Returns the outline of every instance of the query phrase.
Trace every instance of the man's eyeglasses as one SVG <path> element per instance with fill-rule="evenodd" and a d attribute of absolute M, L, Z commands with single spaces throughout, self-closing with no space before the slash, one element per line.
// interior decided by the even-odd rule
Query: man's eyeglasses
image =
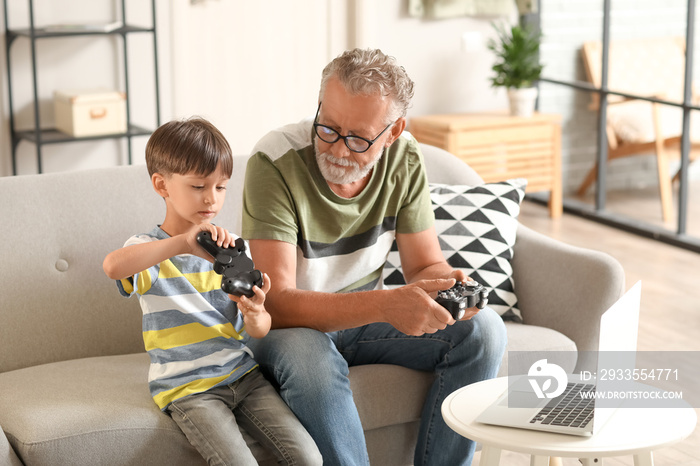
<path fill-rule="evenodd" d="M 395 121 L 386 126 L 374 139 L 370 140 L 354 135 L 342 136 L 337 131 L 327 126 L 317 123 L 317 119 L 320 111 L 321 103 L 319 103 L 313 125 L 317 136 L 323 141 L 330 144 L 334 143 L 340 139 L 343 139 L 347 148 L 353 152 L 358 153 L 363 153 L 367 151 L 375 141 L 385 133 L 395 122 Z"/>

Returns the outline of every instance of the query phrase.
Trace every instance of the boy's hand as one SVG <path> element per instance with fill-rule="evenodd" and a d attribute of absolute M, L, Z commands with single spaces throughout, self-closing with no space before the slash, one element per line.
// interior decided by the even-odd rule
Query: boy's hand
<path fill-rule="evenodd" d="M 271 282 L 269 276 L 263 273 L 263 287 L 262 289 L 257 286 L 253 286 L 252 290 L 256 294 L 252 297 L 229 295 L 230 299 L 237 303 L 237 307 L 243 316 L 246 331 L 252 338 L 261 338 L 268 334 L 271 327 L 271 317 L 265 308 L 264 304 L 266 296 L 271 287 Z"/>
<path fill-rule="evenodd" d="M 212 238 L 216 242 L 218 246 L 226 248 L 230 246 L 234 241 L 234 237 L 229 231 L 222 227 L 213 225 L 208 223 L 203 223 L 194 226 L 184 234 L 187 245 L 190 253 L 208 260 L 213 263 L 215 259 L 199 245 L 196 239 L 200 231 L 207 231 L 211 234 Z"/>

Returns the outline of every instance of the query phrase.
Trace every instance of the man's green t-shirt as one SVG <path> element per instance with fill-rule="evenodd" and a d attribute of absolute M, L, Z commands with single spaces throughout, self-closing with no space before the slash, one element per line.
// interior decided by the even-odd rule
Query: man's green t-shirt
<path fill-rule="evenodd" d="M 247 165 L 243 199 L 242 236 L 246 239 L 273 239 L 297 245 L 297 285 L 299 289 L 326 292 L 342 292 L 382 289 L 382 271 L 396 233 L 414 233 L 426 230 L 433 225 L 434 220 L 421 153 L 413 136 L 405 132 L 388 148 L 374 168 L 369 183 L 358 196 L 348 199 L 336 195 L 327 184 L 318 167 L 314 153 L 312 121 L 284 126 L 266 135 L 255 147 Z"/>

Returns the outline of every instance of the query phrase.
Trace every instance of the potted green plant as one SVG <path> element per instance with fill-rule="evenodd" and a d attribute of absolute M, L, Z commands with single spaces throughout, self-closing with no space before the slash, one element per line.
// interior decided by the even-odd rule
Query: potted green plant
<path fill-rule="evenodd" d="M 511 115 L 528 116 L 532 115 L 537 94 L 537 89 L 534 84 L 540 77 L 543 67 L 539 62 L 539 50 L 542 36 L 540 32 L 528 26 L 516 25 L 510 27 L 494 25 L 498 35 L 496 39 L 490 39 L 487 44 L 488 49 L 495 53 L 497 59 L 491 69 L 496 73 L 491 79 L 492 87 L 507 87 L 511 111 Z"/>

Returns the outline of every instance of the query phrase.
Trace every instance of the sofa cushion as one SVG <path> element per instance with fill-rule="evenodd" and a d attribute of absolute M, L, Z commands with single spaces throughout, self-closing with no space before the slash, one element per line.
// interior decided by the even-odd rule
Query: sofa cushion
<path fill-rule="evenodd" d="M 25 464 L 55 464 L 55 458 L 71 458 L 71 465 L 119 464 L 124 465 L 188 465 L 205 464 L 203 460 L 168 415 L 159 410 L 150 396 L 147 383 L 149 359 L 145 352 L 127 355 L 98 357 L 52 363 L 0 374 L 0 423 L 13 449 Z M 396 366 L 372 365 L 351 368 L 351 383 L 365 431 L 384 429 L 417 421 L 433 375 Z M 261 464 L 271 458 L 247 435 L 246 439 Z"/>
<path fill-rule="evenodd" d="M 521 367 L 518 360 L 523 355 L 519 352 L 537 351 L 560 357 L 566 353 L 571 355 L 556 361 L 568 372 L 573 372 L 577 361 L 577 347 L 574 341 L 563 334 L 549 328 L 510 321 L 505 323 L 508 340 L 507 348 L 503 358 L 501 366 L 497 376 L 509 376 L 509 367 Z M 516 375 L 515 371 L 510 375 Z"/>
<path fill-rule="evenodd" d="M 527 181 L 521 178 L 475 186 L 430 184 L 431 198 L 435 215 L 435 225 L 443 254 L 451 266 L 465 270 L 466 274 L 489 289 L 489 305 L 506 320 L 522 321 L 515 293 L 512 267 L 510 263 L 516 238 L 517 220 Z M 406 284 L 401 271 L 398 250 L 395 242 L 384 269 L 384 283 L 388 288 Z"/>
<path fill-rule="evenodd" d="M 350 381 L 354 397 L 363 426 L 366 431 L 420 420 L 424 400 L 434 377 L 432 373 L 423 372 L 394 365 L 380 364 L 354 366 L 350 368 Z"/>
<path fill-rule="evenodd" d="M 116 457 L 122 465 L 143 465 L 205 464 L 204 460 L 190 444 L 174 422 L 158 409 L 150 396 L 147 383 L 149 359 L 145 353 L 80 359 L 41 365 L 0 374 L 0 422 L 14 450 L 25 464 L 55 464 L 55 458 L 70 458 L 73 465 L 114 464 Z"/>
<path fill-rule="evenodd" d="M 624 143 L 646 143 L 655 141 L 657 137 L 654 124 L 653 103 L 646 101 L 633 100 L 608 106 L 607 124 L 612 127 L 616 137 Z M 674 138 L 681 136 L 683 115 L 681 108 L 664 105 L 658 105 L 660 132 L 663 138 Z M 690 141 L 696 143 L 700 140 L 700 119 L 694 113 L 690 120 Z"/>
<path fill-rule="evenodd" d="M 8 440 L 0 425 L 0 464 L 6 466 L 22 466 L 21 462 L 15 453 Z"/>

